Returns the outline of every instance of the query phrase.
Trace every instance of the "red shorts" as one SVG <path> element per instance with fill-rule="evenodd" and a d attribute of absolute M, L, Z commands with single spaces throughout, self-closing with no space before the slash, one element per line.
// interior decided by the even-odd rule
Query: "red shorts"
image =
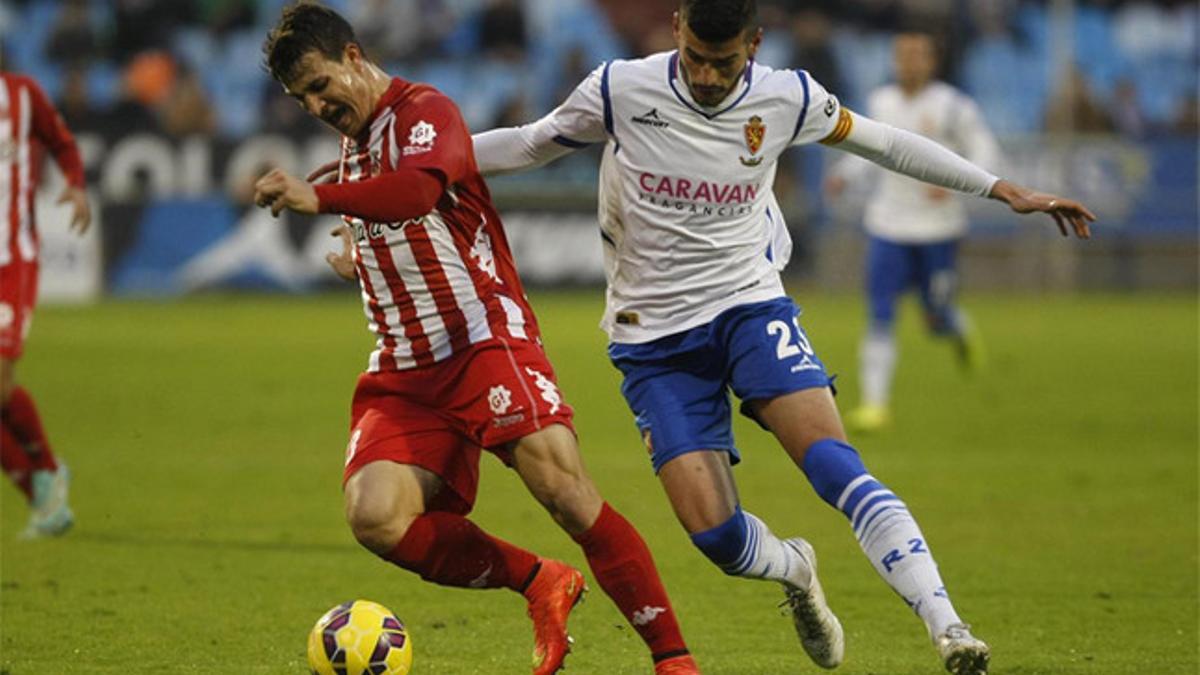
<path fill-rule="evenodd" d="M 15 261 L 9 264 L 0 266 L 0 357 L 15 361 L 21 356 L 24 342 L 29 332 L 37 294 L 38 274 L 39 269 L 37 261 Z"/>
<path fill-rule="evenodd" d="M 507 444 L 555 423 L 573 429 L 571 407 L 563 401 L 552 367 L 540 345 L 529 341 L 493 339 L 475 345 L 445 361 L 426 368 L 388 373 L 365 373 L 359 377 L 352 405 L 351 434 L 347 449 L 343 483 L 367 463 L 382 460 L 419 466 L 439 476 L 447 488 L 434 497 L 430 509 L 466 514 L 473 508 L 478 484 L 480 451 L 486 449 L 511 464 Z"/>

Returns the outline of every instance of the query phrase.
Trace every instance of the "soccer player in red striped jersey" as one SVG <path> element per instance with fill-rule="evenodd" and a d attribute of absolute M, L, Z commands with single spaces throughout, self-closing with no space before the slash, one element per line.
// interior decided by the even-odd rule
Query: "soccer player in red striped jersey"
<path fill-rule="evenodd" d="M 355 391 L 343 481 L 347 521 L 359 542 L 380 557 L 440 585 L 471 588 L 507 588 L 524 594 L 535 629 L 534 674 L 558 672 L 568 651 L 567 615 L 583 591 L 583 575 L 564 563 L 544 558 L 488 534 L 467 518 L 475 499 L 481 450 L 491 451 L 517 472 L 532 494 L 581 546 L 596 579 L 649 647 L 657 673 L 697 673 L 650 553 L 637 531 L 601 498 L 583 466 L 572 424 L 572 411 L 559 391 L 488 190 L 476 166 L 469 132 L 454 103 L 432 87 L 389 76 L 365 58 L 349 24 L 334 11 L 307 2 L 287 8 L 263 46 L 269 71 L 303 107 L 342 135 L 341 159 L 328 167 L 332 179 L 315 185 L 275 169 L 256 184 L 256 203 L 274 212 L 339 213 L 345 220 L 345 252 L 330 259 L 336 271 L 360 283 L 367 321 L 378 341 Z"/>
<path fill-rule="evenodd" d="M 32 78 L 0 71 L 0 466 L 24 493 L 31 507 L 30 521 L 22 536 L 33 537 L 64 534 L 75 520 L 68 504 L 69 471 L 53 454 L 31 394 L 16 382 L 14 370 L 29 332 L 37 294 L 39 241 L 33 206 L 44 152 L 50 152 L 69 183 L 58 201 L 73 206 L 71 228 L 81 235 L 90 227 L 91 216 L 85 190 L 82 160 L 73 136 L 40 87 Z"/>

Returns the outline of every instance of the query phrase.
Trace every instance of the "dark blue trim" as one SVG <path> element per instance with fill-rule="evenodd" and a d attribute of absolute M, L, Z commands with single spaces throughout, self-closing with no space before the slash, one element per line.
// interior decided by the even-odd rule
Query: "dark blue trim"
<path fill-rule="evenodd" d="M 600 235 L 605 242 L 616 248 L 615 240 L 602 229 L 600 229 Z"/>
<path fill-rule="evenodd" d="M 676 97 L 684 106 L 710 120 L 736 107 L 749 93 L 752 74 L 753 60 L 748 61 L 745 71 L 743 91 L 731 104 L 724 108 L 715 112 L 709 113 L 697 107 L 683 97 L 676 85 L 676 77 L 679 55 L 678 50 L 670 56 L 669 63 L 668 83 Z"/>
<path fill-rule="evenodd" d="M 769 239 L 766 251 L 766 257 L 769 262 L 774 262 L 773 241 L 773 230 L 774 220 L 769 207 L 765 210 L 769 225 L 768 239 Z"/>
<path fill-rule="evenodd" d="M 794 141 L 800 132 L 804 124 L 809 106 L 810 100 L 810 92 L 807 75 L 804 70 L 795 70 L 796 73 L 802 85 L 804 98 L 803 102 L 803 106 L 801 111 L 791 140 Z"/>
<path fill-rule="evenodd" d="M 556 135 L 552 140 L 558 144 L 568 148 L 577 149 L 588 147 L 590 144 L 588 143 L 577 141 L 561 135 Z"/>
<path fill-rule="evenodd" d="M 606 62 L 603 70 L 601 84 L 601 92 L 603 103 L 604 123 L 606 130 L 610 135 L 614 135 L 613 114 L 610 92 L 609 77 L 611 62 Z"/>

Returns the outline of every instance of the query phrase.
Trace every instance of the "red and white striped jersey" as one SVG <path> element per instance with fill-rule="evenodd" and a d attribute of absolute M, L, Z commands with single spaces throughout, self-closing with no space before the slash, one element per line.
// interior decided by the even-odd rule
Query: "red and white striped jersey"
<path fill-rule="evenodd" d="M 436 174 L 447 187 L 433 211 L 421 217 L 392 223 L 370 222 L 344 215 L 356 238 L 354 254 L 369 328 L 379 337 L 368 366 L 369 373 L 413 369 L 441 361 L 470 345 L 501 337 L 538 341 L 537 325 L 518 276 L 507 241 L 488 190 L 476 166 L 470 134 L 454 102 L 431 87 L 395 78 L 359 139 L 343 138 L 338 182 L 359 182 L 390 171 L 418 169 Z"/>
<path fill-rule="evenodd" d="M 84 183 L 83 167 L 77 146 L 71 133 L 40 87 L 29 77 L 0 72 L 0 266 L 18 262 L 32 262 L 38 258 L 38 236 L 35 223 L 34 200 L 40 171 L 43 148 L 52 154 L 71 185 L 82 187 Z"/>

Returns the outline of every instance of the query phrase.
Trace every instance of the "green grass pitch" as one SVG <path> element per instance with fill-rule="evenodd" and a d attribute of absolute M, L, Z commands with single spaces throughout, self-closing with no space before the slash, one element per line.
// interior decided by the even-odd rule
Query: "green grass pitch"
<path fill-rule="evenodd" d="M 391 606 L 412 629 L 417 675 L 527 673 L 532 638 L 521 598 L 509 592 L 445 589 L 389 566 L 355 545 L 342 520 L 339 484 L 350 393 L 371 345 L 354 291 L 319 298 L 209 296 L 172 304 L 109 301 L 89 308 L 41 308 L 19 377 L 38 399 L 55 448 L 73 467 L 77 528 L 59 541 L 17 541 L 27 510 L 14 487 L 0 487 L 0 671 L 7 673 L 303 673 L 305 634 L 322 611 L 346 599 L 369 598 Z M 984 296 L 965 300 L 989 343 L 990 370 L 973 379 L 958 372 L 947 345 L 927 340 L 912 309 L 903 317 L 893 430 L 854 440 L 873 472 L 903 496 L 922 525 L 959 609 L 993 648 L 995 675 L 1197 673 L 1197 304 L 1190 296 Z M 692 648 L 706 673 L 738 675 L 821 672 L 803 656 L 772 584 L 726 578 L 700 556 L 675 522 L 648 465 L 596 326 L 603 294 L 593 291 L 534 295 L 550 353 L 577 419 L 587 463 L 604 495 L 637 525 L 652 547 Z M 802 534 L 815 544 L 827 593 L 847 632 L 846 674 L 908 675 L 942 670 L 919 622 L 874 574 L 840 515 L 820 502 L 772 439 L 741 419 L 736 428 L 745 460 L 736 471 L 744 503 L 784 536 Z M 476 520 L 490 531 L 539 552 L 585 566 L 581 553 L 494 458 L 486 456 Z M 577 643 L 567 671 L 579 675 L 649 673 L 649 656 L 605 596 L 595 587 L 570 624 Z M 856 401 L 855 354 L 863 322 L 860 298 L 799 289 L 805 328 L 840 384 L 843 408 Z"/>

